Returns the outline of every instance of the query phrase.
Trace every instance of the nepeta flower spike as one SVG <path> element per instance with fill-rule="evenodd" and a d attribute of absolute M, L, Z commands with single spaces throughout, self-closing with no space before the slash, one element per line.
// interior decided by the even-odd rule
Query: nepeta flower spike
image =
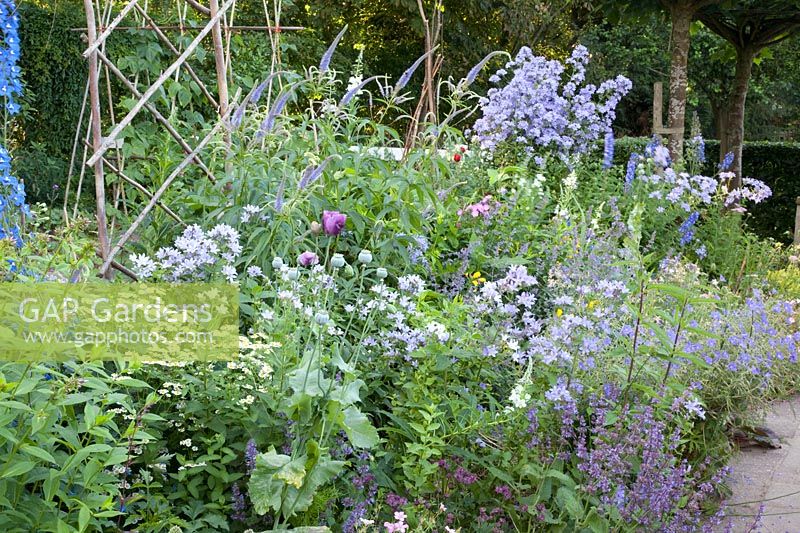
<path fill-rule="evenodd" d="M 330 62 L 335 51 L 341 39 L 348 28 L 348 25 L 345 25 L 344 27 L 336 37 L 331 44 L 322 57 L 320 62 L 319 69 L 320 72 L 323 73 L 327 71 L 329 67 Z"/>

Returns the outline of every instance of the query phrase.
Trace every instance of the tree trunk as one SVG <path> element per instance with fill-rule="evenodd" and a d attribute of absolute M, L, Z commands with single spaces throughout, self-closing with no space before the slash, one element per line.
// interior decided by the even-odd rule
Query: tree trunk
<path fill-rule="evenodd" d="M 720 150 L 720 157 L 724 159 L 725 153 L 734 152 L 734 161 L 730 171 L 735 173 L 731 186 L 736 189 L 742 185 L 742 152 L 744 137 L 745 106 L 749 83 L 752 71 L 753 60 L 757 51 L 750 48 L 737 48 L 737 56 L 734 81 L 729 97 L 727 119 L 727 145 L 724 150 Z"/>
<path fill-rule="evenodd" d="M 669 89 L 670 97 L 668 115 L 670 129 L 676 128 L 678 131 L 670 135 L 669 148 L 672 159 L 676 161 L 683 157 L 683 141 L 685 126 L 686 96 L 688 81 L 688 58 L 690 42 L 690 27 L 695 10 L 693 3 L 686 1 L 678 1 L 670 5 L 672 29 L 671 36 L 672 51 L 671 60 Z"/>

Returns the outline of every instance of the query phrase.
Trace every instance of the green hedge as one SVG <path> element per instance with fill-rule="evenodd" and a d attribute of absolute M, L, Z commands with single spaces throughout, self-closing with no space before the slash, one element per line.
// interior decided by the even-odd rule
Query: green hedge
<path fill-rule="evenodd" d="M 795 200 L 800 194 L 800 143 L 760 142 L 746 142 L 743 149 L 743 176 L 761 179 L 772 189 L 773 195 L 769 200 L 750 209 L 751 215 L 748 219 L 748 225 L 758 235 L 787 243 L 791 243 L 795 216 L 796 205 Z M 649 139 L 645 138 L 622 138 L 616 143 L 615 156 L 615 164 L 625 165 L 632 152 L 642 152 Z M 719 140 L 706 140 L 707 164 L 704 172 L 711 176 L 716 170 L 716 165 L 719 160 Z"/>

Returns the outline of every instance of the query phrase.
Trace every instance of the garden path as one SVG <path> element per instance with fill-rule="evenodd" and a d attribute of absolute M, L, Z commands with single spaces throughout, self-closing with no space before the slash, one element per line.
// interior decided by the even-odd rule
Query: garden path
<path fill-rule="evenodd" d="M 729 483 L 733 492 L 726 511 L 732 518 L 734 533 L 742 533 L 759 531 L 765 533 L 800 533 L 800 395 L 790 400 L 775 402 L 767 415 L 765 426 L 775 432 L 780 439 L 782 447 L 778 449 L 751 446 L 742 449 L 734 458 L 731 465 L 733 469 Z M 753 527 L 761 502 L 765 505 L 759 526 Z"/>

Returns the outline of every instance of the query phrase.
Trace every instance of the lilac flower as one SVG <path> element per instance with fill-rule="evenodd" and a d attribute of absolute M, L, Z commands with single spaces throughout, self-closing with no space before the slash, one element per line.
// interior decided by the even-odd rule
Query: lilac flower
<path fill-rule="evenodd" d="M 572 397 L 564 382 L 559 379 L 559 382 L 551 387 L 548 391 L 545 392 L 545 398 L 550 401 L 555 403 L 568 402 L 572 401 Z"/>
<path fill-rule="evenodd" d="M 298 256 L 297 263 L 302 266 L 306 267 L 316 265 L 319 263 L 319 257 L 314 253 L 310 251 L 305 251 Z"/>
<path fill-rule="evenodd" d="M 705 411 L 700 402 L 696 399 L 692 399 L 684 404 L 684 407 L 688 413 L 696 416 L 701 419 L 705 419 Z"/>
<path fill-rule="evenodd" d="M 230 281 L 235 280 L 236 272 L 231 263 L 242 253 L 239 232 L 226 224 L 219 224 L 207 232 L 196 225 L 188 226 L 175 241 L 174 246 L 160 248 L 155 255 L 155 260 L 149 260 L 146 256 L 138 255 L 133 258 L 134 267 L 149 277 L 155 272 L 154 265 L 164 271 L 164 277 L 171 282 L 205 280 L 215 272 L 220 272 Z M 221 268 L 216 266 L 222 264 Z"/>
<path fill-rule="evenodd" d="M 772 195 L 771 189 L 764 183 L 759 180 L 746 177 L 742 179 L 742 187 L 729 191 L 726 196 L 724 202 L 728 207 L 744 200 L 752 202 L 756 204 L 760 203 L 768 198 Z M 728 173 L 723 172 L 720 176 L 721 177 Z"/>
<path fill-rule="evenodd" d="M 252 473 L 256 466 L 256 457 L 258 454 L 258 450 L 254 439 L 250 439 L 247 443 L 245 450 L 245 461 L 247 468 L 248 473 Z"/>
<path fill-rule="evenodd" d="M 157 263 L 150 257 L 143 254 L 134 254 L 130 257 L 133 264 L 133 270 L 140 279 L 145 279 L 150 278 L 157 269 Z"/>
<path fill-rule="evenodd" d="M 323 212 L 322 220 L 322 224 L 325 234 L 331 236 L 337 236 L 341 233 L 345 226 L 347 218 L 347 216 L 337 211 L 326 211 Z"/>
<path fill-rule="evenodd" d="M 241 223 L 248 223 L 253 216 L 257 215 L 261 212 L 261 208 L 257 206 L 248 204 L 243 209 L 242 215 L 240 217 Z"/>
<path fill-rule="evenodd" d="M 407 275 L 398 278 L 398 287 L 401 291 L 408 292 L 414 295 L 420 295 L 425 289 L 425 283 L 419 275 Z"/>

